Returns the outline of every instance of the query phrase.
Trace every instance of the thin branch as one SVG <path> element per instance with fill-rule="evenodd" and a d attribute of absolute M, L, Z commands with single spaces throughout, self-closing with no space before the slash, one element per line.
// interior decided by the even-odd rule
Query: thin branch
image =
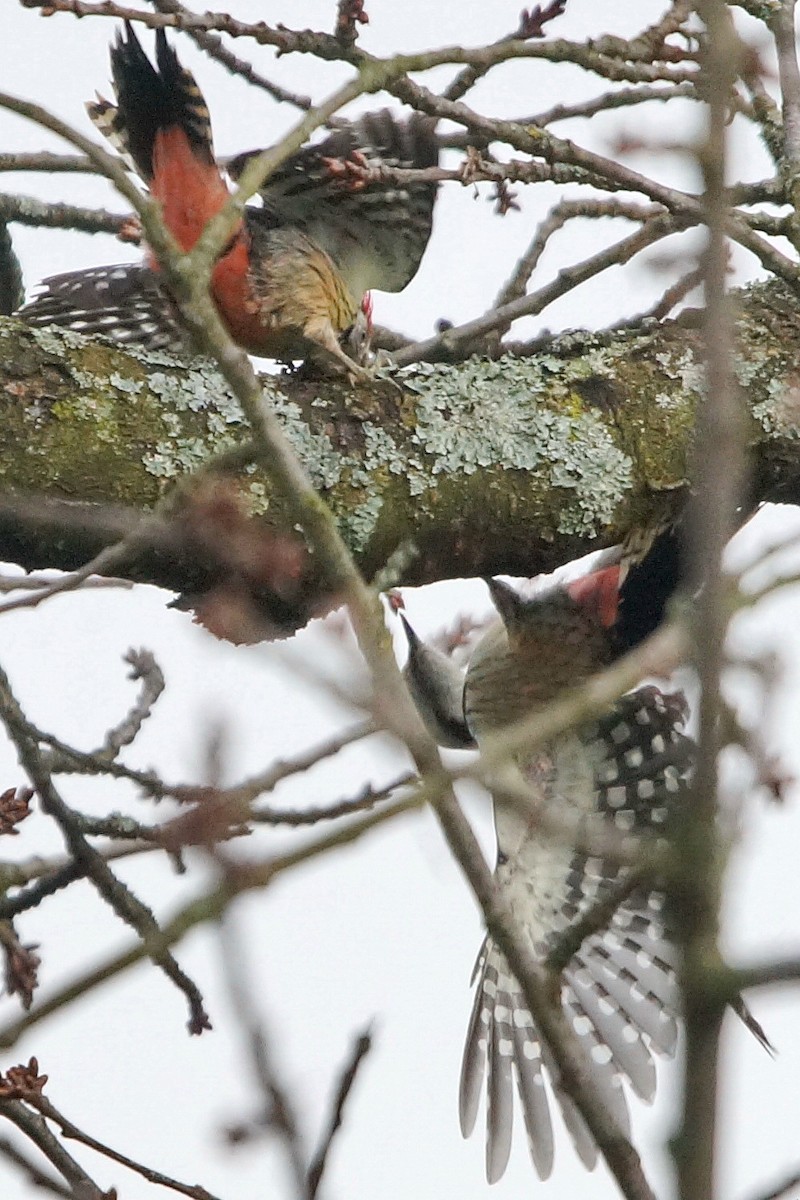
<path fill-rule="evenodd" d="M 800 70 L 797 57 L 795 19 L 796 0 L 781 0 L 770 23 L 776 45 L 782 103 L 783 131 L 784 140 L 783 151 L 786 163 L 793 175 L 800 169 Z"/>
<path fill-rule="evenodd" d="M 8 895 L 6 889 L 0 900 L 0 920 L 11 919 L 39 905 L 45 898 L 62 890 L 74 882 L 85 877 L 85 867 L 71 859 L 54 868 L 43 864 L 42 877 L 35 883 L 21 891 L 13 897 Z M 15 887 L 19 885 L 12 880 L 8 886 Z"/>
<path fill-rule="evenodd" d="M 37 592 L 43 588 L 48 587 L 53 580 L 53 573 L 49 572 L 14 575 L 0 575 L 0 594 L 5 594 L 17 591 L 26 591 Z M 110 577 L 106 578 L 97 577 L 85 581 L 83 588 L 88 589 L 95 589 L 118 588 L 129 590 L 134 586 L 131 580 Z"/>
<path fill-rule="evenodd" d="M 284 810 L 255 808 L 250 815 L 251 822 L 273 826 L 284 825 L 296 828 L 312 826 L 323 821 L 336 820 L 372 809 L 377 804 L 389 799 L 402 788 L 418 782 L 418 777 L 412 772 L 404 772 L 387 785 L 377 789 L 366 783 L 356 796 L 343 799 L 317 808 Z"/>
<path fill-rule="evenodd" d="M 298 1200 L 305 1200 L 306 1194 L 305 1156 L 296 1113 L 288 1089 L 276 1068 L 272 1045 L 263 1016 L 256 1011 L 251 991 L 246 982 L 243 967 L 248 958 L 243 945 L 237 936 L 234 922 L 225 914 L 219 929 L 225 979 L 237 1017 L 237 1023 L 245 1037 L 251 1066 L 261 1093 L 263 1104 L 263 1124 L 277 1134 L 285 1154 Z"/>
<path fill-rule="evenodd" d="M 232 74 L 238 75 L 253 86 L 265 91 L 277 101 L 288 103 L 304 111 L 308 111 L 313 103 L 310 97 L 289 91 L 258 73 L 251 63 L 239 58 L 224 46 L 218 36 L 195 29 L 188 29 L 187 33 L 208 56 L 218 62 Z M 192 16 L 178 0 L 150 0 L 158 12 Z"/>
<path fill-rule="evenodd" d="M 37 1163 L 30 1159 L 17 1147 L 5 1138 L 0 1137 L 0 1153 L 10 1162 L 17 1166 L 26 1177 L 33 1187 L 38 1188 L 65 1200 L 74 1200 L 74 1191 L 49 1175 Z"/>
<path fill-rule="evenodd" d="M 46 202 L 34 197 L 13 194 L 0 194 L 0 220 L 36 227 L 60 229 L 71 229 L 90 234 L 106 233 L 116 235 L 130 218 L 101 209 L 81 207 L 63 203 Z"/>
<path fill-rule="evenodd" d="M 553 281 L 539 289 L 518 298 L 477 318 L 446 330 L 434 337 L 411 345 L 397 352 L 394 357 L 399 366 L 418 361 L 454 360 L 471 353 L 476 342 L 498 329 L 502 329 L 521 317 L 535 315 L 541 312 L 549 305 L 581 284 L 612 266 L 623 264 L 649 246 L 687 227 L 668 213 L 645 222 L 641 229 L 571 267 L 561 269 Z"/>
<path fill-rule="evenodd" d="M 634 204 L 612 198 L 607 199 L 563 200 L 553 206 L 538 226 L 528 249 L 521 257 L 508 281 L 502 287 L 489 311 L 497 310 L 525 294 L 527 284 L 551 238 L 571 220 L 581 218 L 595 219 L 608 218 L 621 218 L 642 224 L 664 214 L 663 206 Z"/>
<path fill-rule="evenodd" d="M 796 1171 L 788 1176 L 787 1176 L 771 1187 L 769 1191 L 752 1197 L 752 1200 L 781 1200 L 800 1185 L 800 1168 Z"/>
<path fill-rule="evenodd" d="M 79 1164 L 63 1147 L 60 1142 L 49 1129 L 44 1119 L 19 1100 L 0 1100 L 0 1116 L 4 1117 L 16 1126 L 34 1144 L 59 1172 L 70 1186 L 70 1196 L 79 1197 L 83 1200 L 108 1200 L 108 1194 L 97 1185 Z"/>
<path fill-rule="evenodd" d="M 196 802 L 211 794 L 243 807 L 250 804 L 264 794 L 273 791 L 281 781 L 310 769 L 349 745 L 381 731 L 371 720 L 334 734 L 292 758 L 276 760 L 264 771 L 228 788 L 210 789 L 198 784 L 169 783 L 153 772 L 144 772 L 75 748 L 29 723 L 29 727 L 36 740 L 53 747 L 54 755 L 44 760 L 49 770 L 55 773 L 107 774 L 115 778 L 129 780 L 155 799 L 171 797 L 185 803 Z M 273 811 L 273 817 L 264 812 L 263 823 L 288 824 L 303 824 L 302 813 L 295 819 L 295 810 Z"/>
<path fill-rule="evenodd" d="M 561 933 L 550 947 L 545 961 L 549 970 L 558 975 L 562 972 L 587 938 L 607 928 L 618 908 L 642 882 L 644 872 L 630 871 L 623 878 L 612 885 L 606 894 Z"/>
<path fill-rule="evenodd" d="M 21 913 L 37 906 L 48 896 L 85 877 L 85 868 L 71 859 L 44 860 L 38 858 L 19 864 L 3 863 L 0 867 L 0 876 L 6 892 L 8 888 L 24 888 L 13 897 L 6 894 L 0 897 L 0 920 L 13 918 Z M 154 839 L 147 841 L 136 841 L 130 844 L 114 845 L 98 852 L 106 862 L 114 861 L 157 850 L 164 851 L 161 843 Z M 32 881 L 31 887 L 24 886 Z"/>
<path fill-rule="evenodd" d="M 348 1060 L 342 1072 L 332 1106 L 332 1111 L 328 1129 L 308 1170 L 307 1183 L 308 1200 L 314 1200 L 317 1196 L 333 1141 L 342 1124 L 344 1108 L 361 1066 L 372 1047 L 372 1029 L 369 1025 L 354 1041 Z"/>
<path fill-rule="evenodd" d="M 0 172 L 33 172 L 97 174 L 97 168 L 88 157 L 80 155 L 65 155 L 42 151 L 32 152 L 0 153 Z"/>
<path fill-rule="evenodd" d="M 720 686 L 727 622 L 725 599 L 730 586 L 721 569 L 722 553 L 735 527 L 735 516 L 745 478 L 743 409 L 732 374 L 731 355 L 733 327 L 725 288 L 728 265 L 727 235 L 730 225 L 725 177 L 729 93 L 740 61 L 741 47 L 725 0 L 699 0 L 698 11 L 707 31 L 701 84 L 709 106 L 706 139 L 698 154 L 705 181 L 704 201 L 708 239 L 703 257 L 705 288 L 706 397 L 700 410 L 693 473 L 698 499 L 692 522 L 691 567 L 694 586 L 703 585 L 693 607 L 693 635 L 700 650 L 697 665 L 701 688 L 698 757 L 689 804 L 676 837 L 678 873 L 669 891 L 684 954 L 681 973 L 686 1029 L 681 1128 L 673 1143 L 681 1199 L 714 1196 L 719 1036 L 724 1008 L 709 1002 L 706 986 L 707 963 L 717 951 L 723 853 L 717 829 Z"/>
<path fill-rule="evenodd" d="M 66 13 L 78 16 L 97 16 L 128 20 L 153 29 L 174 28 L 186 31 L 217 31 L 230 36 L 252 38 L 257 44 L 274 46 L 281 54 L 296 53 L 311 54 L 323 60 L 348 62 L 376 80 L 403 77 L 408 73 L 426 71 L 442 65 L 457 64 L 486 69 L 517 59 L 540 59 L 553 62 L 571 62 L 612 81 L 651 82 L 662 80 L 678 83 L 696 79 L 695 54 L 673 48 L 669 56 L 675 62 L 689 62 L 688 68 L 652 62 L 652 52 L 642 41 L 637 54 L 634 43 L 610 35 L 592 40 L 591 45 L 563 39 L 533 42 L 521 39 L 502 40 L 487 46 L 467 47 L 456 45 L 383 59 L 369 54 L 357 46 L 346 46 L 335 36 L 309 30 L 292 30 L 283 25 L 272 27 L 263 22 L 249 23 L 236 20 L 229 14 L 209 12 L 198 14 L 186 12 L 151 14 L 106 0 L 92 3 L 87 0 L 20 0 L 25 8 L 47 9 L 47 14 Z"/>
<path fill-rule="evenodd" d="M 746 990 L 755 988 L 768 987 L 778 984 L 797 984 L 800 980 L 800 958 L 791 958 L 771 960 L 763 964 L 731 968 L 731 990 Z"/>
<path fill-rule="evenodd" d="M 635 87 L 616 89 L 602 94 L 589 100 L 569 105 L 560 103 L 527 118 L 523 117 L 516 118 L 519 124 L 527 124 L 545 127 L 560 121 L 580 118 L 590 118 L 598 113 L 653 102 L 666 102 L 677 98 L 698 99 L 695 82 L 686 82 L 666 86 L 657 86 L 653 84 L 646 84 Z"/>
<path fill-rule="evenodd" d="M 699 266 L 688 271 L 673 284 L 664 290 L 659 298 L 650 308 L 622 321 L 616 322 L 604 332 L 619 331 L 629 328 L 634 329 L 646 322 L 655 321 L 661 322 L 667 318 L 675 307 L 703 282 L 703 268 Z"/>
<path fill-rule="evenodd" d="M 27 721 L 12 691 L 6 673 L 0 667 L 0 714 L 19 753 L 20 759 L 38 794 L 44 811 L 55 820 L 69 850 L 101 896 L 121 919 L 137 931 L 142 939 L 149 940 L 159 929 L 152 913 L 113 873 L 104 860 L 87 841 L 75 816 L 59 794 L 45 765 L 39 748 L 29 729 Z M 190 1008 L 190 1032 L 198 1034 L 210 1026 L 199 990 L 169 953 L 153 960 L 185 995 Z"/>
<path fill-rule="evenodd" d="M 427 799 L 427 792 L 421 791 L 404 797 L 378 812 L 342 826 L 333 832 L 307 844 L 297 850 L 266 862 L 241 865 L 214 890 L 188 904 L 144 941 L 137 941 L 127 950 L 112 956 L 64 986 L 21 1017 L 0 1028 L 0 1047 L 10 1048 L 26 1031 L 79 998 L 148 957 L 156 958 L 178 942 L 190 931 L 205 923 L 217 922 L 235 897 L 255 889 L 265 889 L 280 875 L 333 849 L 350 844 L 390 820 L 421 807 Z"/>
<path fill-rule="evenodd" d="M 651 179 L 619 163 L 538 129 L 526 128 L 512 122 L 484 117 L 460 102 L 449 102 L 403 76 L 393 83 L 388 77 L 385 81 L 387 89 L 404 102 L 431 115 L 452 120 L 465 126 L 487 141 L 500 140 L 534 156 L 543 156 L 546 160 L 572 164 L 609 181 L 605 186 L 641 193 L 684 219 L 687 225 L 702 223 L 705 219 L 703 207 L 698 198 Z M 729 235 L 754 254 L 765 267 L 796 290 L 800 289 L 800 266 L 755 233 L 736 213 L 729 214 Z"/>
<path fill-rule="evenodd" d="M 543 11 L 538 4 L 529 14 L 528 10 L 523 10 L 521 19 L 516 29 L 493 44 L 499 45 L 519 39 L 525 39 L 533 37 L 540 38 L 545 36 L 544 25 L 562 15 L 567 0 L 556 0 Z M 479 82 L 487 73 L 488 67 L 470 66 L 459 72 L 443 93 L 449 100 L 459 100 Z"/>
<path fill-rule="evenodd" d="M 86 1133 L 68 1119 L 42 1094 L 35 1099 L 31 1098 L 29 1102 L 36 1107 L 42 1116 L 58 1125 L 63 1136 L 68 1139 L 77 1141 L 108 1159 L 125 1167 L 149 1182 L 189 1197 L 193 1200 L 219 1200 L 200 1185 L 188 1185 L 142 1164 L 117 1151 Z"/>
<path fill-rule="evenodd" d="M 123 658 L 132 667 L 129 678 L 141 681 L 142 685 L 140 694 L 136 702 L 122 720 L 106 734 L 102 747 L 91 754 L 98 760 L 115 760 L 123 747 L 132 744 L 139 733 L 145 720 L 151 716 L 153 707 L 164 691 L 165 683 L 163 674 L 151 652 L 143 649 L 138 651 L 130 649 Z"/>

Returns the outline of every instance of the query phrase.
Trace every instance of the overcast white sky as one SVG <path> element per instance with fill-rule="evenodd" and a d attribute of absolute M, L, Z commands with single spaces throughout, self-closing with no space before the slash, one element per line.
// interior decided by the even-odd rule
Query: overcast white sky
<path fill-rule="evenodd" d="M 347 1127 L 333 1154 L 325 1195 L 356 1200 L 440 1200 L 449 1196 L 484 1198 L 482 1134 L 464 1144 L 458 1132 L 456 1098 L 461 1049 L 471 1002 L 468 980 L 481 935 L 478 913 L 430 815 L 407 819 L 307 868 L 236 908 L 236 918 L 253 958 L 248 964 L 285 1079 L 299 1102 L 304 1131 L 316 1138 L 338 1067 L 355 1032 L 374 1019 L 377 1042 L 347 1107 Z M 158 766 L 167 778 L 202 779 L 207 733 L 222 722 L 231 780 L 302 748 L 351 716 L 293 677 L 292 661 L 323 663 L 346 678 L 352 669 L 336 632 L 315 625 L 287 647 L 236 648 L 216 641 L 166 604 L 165 594 L 146 588 L 65 598 L 0 620 L 0 658 L 35 723 L 89 749 L 132 700 L 120 657 L 130 645 L 151 647 L 167 675 L 168 691 L 127 761 Z M 89 1132 L 148 1164 L 232 1200 L 288 1195 L 280 1155 L 262 1142 L 234 1152 L 224 1148 L 220 1127 L 248 1116 L 255 1095 L 226 994 L 216 939 L 197 933 L 177 953 L 205 993 L 215 1032 L 188 1039 L 183 998 L 150 966 L 131 972 L 31 1033 L 0 1065 L 38 1056 L 52 1101 Z M 744 1200 L 799 1162 L 800 1054 L 795 998 L 788 992 L 756 996 L 752 1006 L 781 1053 L 772 1062 L 733 1019 L 724 1036 L 721 1195 Z M 459 320 L 478 314 L 495 294 L 555 193 L 548 186 L 525 192 L 522 211 L 499 221 L 482 194 L 450 186 L 441 195 L 432 245 L 417 278 L 401 297 L 375 296 L 376 320 L 422 335 L 440 315 Z M 800 828 L 796 790 L 786 809 L 746 804 L 742 845 L 730 875 L 726 942 L 736 960 L 799 949 L 797 856 Z M 82 102 L 107 88 L 111 21 L 44 19 L 2 0 L 3 89 L 37 100 L 88 132 Z M 370 0 L 362 44 L 378 53 L 496 39 L 516 26 L 518 0 L 430 5 L 423 0 Z M 79 885 L 18 922 L 24 940 L 41 942 L 43 995 L 132 939 L 87 886 Z M 211 108 L 220 154 L 269 143 L 291 124 L 292 112 L 234 79 L 179 39 L 180 56 L 195 69 Z M 738 645 L 777 648 L 788 663 L 782 698 L 771 717 L 774 742 L 798 771 L 799 601 L 797 593 L 778 596 L 737 631 Z M 516 116 L 601 90 L 584 73 L 530 63 L 504 68 L 473 97 L 491 113 Z M 607 274 L 543 314 L 541 326 L 597 326 L 646 306 L 662 281 L 642 267 Z M 309 805 L 356 792 L 364 779 L 387 780 L 401 763 L 385 744 L 348 751 L 277 794 L 280 803 Z M 135 256 L 113 240 L 14 228 L 28 286 L 49 273 Z M 507 1174 L 491 1193 L 498 1200 L 532 1194 L 544 1186 L 551 1197 L 599 1200 L 616 1192 L 603 1167 L 587 1177 L 562 1136 L 552 1181 L 539 1185 L 520 1137 Z M 552 30 L 558 37 L 629 31 L 662 11 L 659 3 L 569 0 L 567 15 Z M 667 1065 L 653 1111 L 634 1103 L 637 1142 L 662 1196 L 669 1194 L 663 1144 L 673 1124 L 676 1072 Z M 483 585 L 472 581 L 406 594 L 409 615 L 423 634 L 448 622 L 461 610 L 488 607 Z M 293 89 L 323 97 L 343 73 L 312 60 L 281 59 L 237 41 L 235 50 Z M 197 886 L 153 858 L 119 871 L 164 916 Z M 336 4 L 315 0 L 265 4 L 242 0 L 231 8 L 240 17 L 330 29 Z M 6 177 L 5 187 L 78 202 L 108 202 L 97 180 Z M 575 224 L 543 261 L 537 280 L 548 278 L 562 259 L 598 247 L 598 227 Z M 29 125 L 0 113 L 0 150 L 65 148 Z M 63 789 L 84 810 L 101 814 L 123 806 L 125 797 L 104 783 L 80 781 Z M 57 853 L 59 838 L 35 816 L 3 854 Z M 153 1194 L 123 1172 L 76 1150 L 104 1186 L 117 1185 L 123 1199 Z M 687 165 L 677 154 L 635 159 L 643 168 L 685 185 Z M 750 179 L 763 176 L 766 165 L 754 140 L 737 147 L 737 164 Z M 25 1199 L 37 1194 L 0 1162 L 0 1195 Z M 761 535 L 800 525 L 798 513 L 774 509 L 761 523 Z M 0 745 L 0 786 L 22 781 L 12 750 Z M 472 796 L 469 808 L 490 851 L 490 821 L 487 800 Z M 614 124 L 593 122 L 593 145 L 607 149 Z M 285 845 L 287 835 L 264 830 L 257 840 L 262 851 Z M 16 1009 L 0 999 L 0 1022 Z M 133 800 L 136 815 L 160 817 Z M 642 116 L 626 125 L 642 135 Z M 742 279 L 754 265 L 741 256 Z"/>

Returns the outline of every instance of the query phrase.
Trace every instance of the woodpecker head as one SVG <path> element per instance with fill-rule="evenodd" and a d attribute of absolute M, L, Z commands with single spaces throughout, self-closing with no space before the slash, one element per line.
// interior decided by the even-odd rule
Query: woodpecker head
<path fill-rule="evenodd" d="M 341 336 L 340 341 L 346 353 L 359 365 L 367 367 L 371 366 L 375 357 L 371 349 L 371 343 L 373 328 L 373 302 L 371 292 L 366 292 L 363 297 L 354 321 L 348 330 Z"/>
<path fill-rule="evenodd" d="M 580 683 L 613 660 L 616 648 L 614 625 L 616 619 L 619 570 L 615 565 L 566 585 L 557 585 L 529 599 L 522 598 L 512 587 L 495 579 L 487 582 L 500 618 L 484 636 L 471 657 L 465 683 L 465 717 L 474 736 L 503 727 L 546 704 L 570 686 Z"/>

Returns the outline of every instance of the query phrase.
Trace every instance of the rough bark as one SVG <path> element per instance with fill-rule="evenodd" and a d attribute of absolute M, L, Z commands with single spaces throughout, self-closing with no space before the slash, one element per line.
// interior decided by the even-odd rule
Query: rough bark
<path fill-rule="evenodd" d="M 265 395 L 284 418 L 288 435 L 335 513 L 361 568 L 370 577 L 394 554 L 403 564 L 400 581 L 415 584 L 461 575 L 503 573 L 531 575 L 618 540 L 629 528 L 683 502 L 696 408 L 703 394 L 702 339 L 690 316 L 682 320 L 614 334 L 566 333 L 535 358 L 419 365 L 394 382 L 380 381 L 354 392 L 338 381 L 284 376 L 265 377 Z M 195 359 L 189 366 L 163 354 L 129 355 L 70 333 L 32 330 L 17 320 L 0 320 L 0 401 L 4 434 L 0 448 L 0 557 L 31 567 L 74 567 L 121 534 L 181 476 L 248 437 L 243 417 L 210 364 Z M 800 500 L 800 304 L 780 283 L 755 284 L 738 295 L 737 377 L 749 400 L 753 499 Z M 140 547 L 135 564 L 116 572 L 178 590 L 197 589 L 215 566 L 184 555 L 167 528 L 150 549 Z M 242 477 L 254 511 L 281 528 L 284 508 L 263 474 L 253 467 Z M 50 502 L 31 504 L 32 494 Z"/>

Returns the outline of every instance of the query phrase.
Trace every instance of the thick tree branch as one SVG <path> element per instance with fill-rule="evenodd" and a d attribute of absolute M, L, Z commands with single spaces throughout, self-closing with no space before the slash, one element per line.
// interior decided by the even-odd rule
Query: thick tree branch
<path fill-rule="evenodd" d="M 529 575 L 619 540 L 627 529 L 681 503 L 686 492 L 696 402 L 703 393 L 703 351 L 700 333 L 685 320 L 611 335 L 568 334 L 554 340 L 539 358 L 417 367 L 401 377 L 404 388 L 382 381 L 352 393 L 339 381 L 280 376 L 265 379 L 266 395 L 316 485 L 322 490 L 364 572 L 372 576 L 399 547 L 409 549 L 402 582 L 421 583 L 444 577 L 505 572 Z M 16 321 L 1 322 L 0 413 L 4 430 L 0 469 L 7 493 L 0 503 L 0 556 L 28 568 L 75 568 L 134 529 L 143 510 L 154 506 L 168 485 L 249 435 L 241 411 L 209 364 L 197 360 L 190 371 L 163 355 L 132 357 L 70 334 L 29 330 Z M 749 434 L 754 498 L 800 502 L 800 454 L 796 362 L 800 341 L 800 307 L 784 286 L 775 283 L 754 285 L 739 296 L 737 373 L 750 402 Z M 204 592 L 225 576 L 226 563 L 196 542 L 185 524 L 158 521 L 117 574 L 188 593 Z M 243 475 L 246 496 L 271 525 L 286 528 L 288 511 L 261 472 Z M 278 625 L 300 624 L 311 613 L 319 579 L 307 577 L 290 600 L 265 596 Z"/>

